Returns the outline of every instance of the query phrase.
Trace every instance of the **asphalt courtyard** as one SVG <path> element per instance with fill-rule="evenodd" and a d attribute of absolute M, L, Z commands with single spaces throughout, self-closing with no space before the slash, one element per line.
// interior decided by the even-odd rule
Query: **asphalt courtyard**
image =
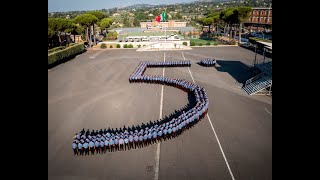
<path fill-rule="evenodd" d="M 70 61 L 48 70 L 48 180 L 75 179 L 79 180 L 110 179 L 148 179 L 173 180 L 177 179 L 252 180 L 267 180 L 272 179 L 272 98 L 265 96 L 250 96 L 240 89 L 238 82 L 242 82 L 249 76 L 249 67 L 254 57 L 254 52 L 238 47 L 217 47 L 211 48 L 195 47 L 191 50 L 178 51 L 138 52 L 134 49 L 123 49 L 87 51 Z M 188 102 L 187 93 L 176 88 L 160 85 L 141 83 L 129 83 L 128 78 L 138 65 L 139 61 L 168 61 L 171 60 L 191 60 L 191 67 L 169 68 L 150 68 L 144 73 L 151 75 L 163 75 L 187 80 L 205 87 L 210 101 L 208 115 L 192 128 L 186 131 L 178 137 L 142 148 L 133 149 L 126 151 L 108 152 L 104 154 L 84 156 L 74 156 L 71 145 L 75 134 L 83 129 L 98 130 L 109 127 L 114 128 L 136 125 L 158 120 L 184 107 Z M 218 67 L 203 67 L 197 64 L 201 59 L 215 57 L 218 63 Z"/>

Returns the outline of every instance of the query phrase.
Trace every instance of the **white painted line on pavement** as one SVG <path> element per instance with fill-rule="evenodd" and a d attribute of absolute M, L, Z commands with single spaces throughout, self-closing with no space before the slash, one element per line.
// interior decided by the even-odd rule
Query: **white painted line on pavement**
<path fill-rule="evenodd" d="M 266 112 L 272 116 L 272 112 L 271 114 L 265 107 Z"/>
<path fill-rule="evenodd" d="M 213 126 L 210 118 L 208 114 L 207 112 L 207 114 L 208 120 L 210 124 L 215 136 L 218 143 L 219 147 L 221 151 L 225 161 L 230 174 L 232 178 L 232 180 L 236 180 L 235 179 L 232 172 L 228 162 L 225 155 L 219 140 L 215 130 Z M 193 77 L 189 67 L 188 66 L 189 72 L 190 74 L 194 84 L 196 84 Z M 183 54 L 183 51 L 182 54 L 185 61 L 185 58 Z"/>
<path fill-rule="evenodd" d="M 96 53 L 89 57 L 91 59 L 97 58 L 95 57 L 97 56 L 103 52 L 103 50 L 100 50 L 100 51 Z"/>
<path fill-rule="evenodd" d="M 159 171 L 160 165 L 159 167 L 160 159 L 160 143 L 158 143 L 157 146 L 156 155 L 156 159 L 155 174 L 154 180 L 158 180 L 159 178 Z M 159 119 L 160 120 L 162 119 L 162 115 L 163 103 L 163 97 L 164 85 L 162 85 L 161 92 L 160 108 Z M 163 68 L 163 78 L 165 73 L 165 68 Z M 165 52 L 164 54 L 164 63 L 165 61 Z"/>
<path fill-rule="evenodd" d="M 160 161 L 159 163 L 160 159 L 160 143 L 157 144 L 156 156 L 156 160 L 155 175 L 154 180 L 158 180 L 159 178 L 159 165 Z"/>
<path fill-rule="evenodd" d="M 225 155 L 219 140 L 214 128 L 211 122 L 211 120 L 208 114 L 207 115 L 208 119 L 212 129 L 214 133 L 217 140 L 218 144 L 223 156 L 227 166 L 230 174 L 232 178 L 232 180 L 236 180 L 235 179 L 232 172 L 228 162 Z"/>

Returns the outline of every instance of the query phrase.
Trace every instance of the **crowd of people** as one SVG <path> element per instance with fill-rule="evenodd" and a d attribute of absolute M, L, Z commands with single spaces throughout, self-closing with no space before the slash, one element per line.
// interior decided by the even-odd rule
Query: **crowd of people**
<path fill-rule="evenodd" d="M 179 60 L 181 61 L 167 61 L 161 62 L 157 61 L 159 62 L 145 61 L 141 63 L 146 63 L 147 67 L 191 67 L 191 61 L 185 61 Z"/>
<path fill-rule="evenodd" d="M 142 147 L 164 140 L 176 137 L 184 131 L 188 129 L 198 122 L 204 117 L 208 110 L 209 101 L 204 88 L 187 81 L 181 79 L 177 79 L 161 76 L 151 76 L 143 75 L 147 67 L 174 67 L 178 66 L 181 67 L 190 66 L 190 61 L 179 61 L 157 62 L 148 62 L 141 62 L 134 72 L 129 78 L 129 82 L 142 82 L 163 84 L 179 88 L 194 95 L 196 102 L 194 107 L 183 113 L 177 117 L 164 121 L 163 119 L 157 123 L 151 124 L 151 123 L 146 126 L 142 126 L 136 129 L 125 129 L 118 131 L 114 131 L 109 129 L 104 131 L 88 132 L 90 131 L 77 133 L 74 139 L 72 146 L 75 155 L 85 155 L 102 153 L 120 150 L 125 150 L 133 148 Z"/>
<path fill-rule="evenodd" d="M 200 61 L 200 65 L 207 67 L 215 66 L 216 64 L 216 60 L 213 58 L 207 58 L 209 59 L 204 59 Z"/>

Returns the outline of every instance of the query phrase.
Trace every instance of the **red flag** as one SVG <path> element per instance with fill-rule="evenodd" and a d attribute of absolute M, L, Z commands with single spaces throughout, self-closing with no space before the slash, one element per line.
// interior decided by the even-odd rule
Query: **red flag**
<path fill-rule="evenodd" d="M 161 18 L 159 15 L 155 17 L 155 20 L 158 22 L 160 22 Z"/>

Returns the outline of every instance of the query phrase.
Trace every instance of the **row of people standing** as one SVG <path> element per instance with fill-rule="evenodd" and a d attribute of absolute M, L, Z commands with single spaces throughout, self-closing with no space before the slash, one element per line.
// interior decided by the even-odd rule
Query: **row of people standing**
<path fill-rule="evenodd" d="M 200 64 L 207 67 L 215 66 L 216 64 L 216 60 L 213 58 L 206 58 L 208 59 L 204 59 L 200 61 Z"/>
<path fill-rule="evenodd" d="M 84 134 L 84 132 L 77 133 L 74 139 L 72 146 L 75 155 L 89 155 L 90 150 L 92 154 L 99 153 L 103 153 L 107 151 L 124 150 L 139 147 L 141 147 L 164 140 L 169 139 L 181 134 L 184 130 L 188 129 L 201 120 L 207 112 L 209 103 L 207 95 L 204 88 L 187 81 L 179 79 L 173 79 L 168 77 L 158 76 L 142 76 L 149 62 L 141 62 L 129 79 L 130 82 L 138 82 L 161 83 L 177 87 L 188 92 L 193 92 L 196 100 L 196 105 L 176 118 L 166 122 L 161 121 L 157 124 L 153 124 L 152 126 L 148 126 L 139 130 L 126 130 L 123 132 L 102 132 L 102 129 L 97 135 Z"/>

